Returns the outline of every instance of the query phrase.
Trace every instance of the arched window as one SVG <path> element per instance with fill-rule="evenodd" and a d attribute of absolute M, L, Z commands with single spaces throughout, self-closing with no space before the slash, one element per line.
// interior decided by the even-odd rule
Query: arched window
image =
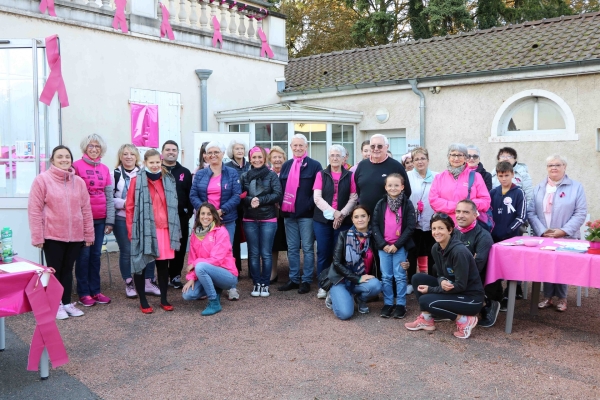
<path fill-rule="evenodd" d="M 507 99 L 497 112 L 493 122 L 490 142 L 500 142 L 578 140 L 578 136 L 575 132 L 575 123 L 573 114 L 567 104 L 558 96 L 548 91 L 536 89 L 518 93 Z"/>

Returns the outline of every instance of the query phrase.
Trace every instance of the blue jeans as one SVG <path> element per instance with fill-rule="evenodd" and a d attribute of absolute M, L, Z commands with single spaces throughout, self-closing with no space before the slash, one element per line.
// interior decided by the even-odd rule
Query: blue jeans
<path fill-rule="evenodd" d="M 119 266 L 123 281 L 132 277 L 131 268 L 131 258 L 130 260 L 131 243 L 128 238 L 128 234 L 126 224 L 126 219 L 120 216 L 116 216 L 113 232 L 119 248 Z M 154 272 L 155 268 L 154 261 L 147 264 L 145 271 L 145 278 L 154 279 Z"/>
<path fill-rule="evenodd" d="M 335 315 L 342 320 L 346 320 L 352 317 L 354 313 L 354 300 L 353 296 L 357 295 L 361 300 L 366 302 L 368 298 L 378 295 L 382 290 L 382 283 L 376 278 L 372 278 L 366 282 L 360 284 L 354 285 L 344 280 L 336 285 L 332 286 L 329 292 L 332 303 L 332 308 Z"/>
<path fill-rule="evenodd" d="M 314 264 L 315 264 L 314 255 L 314 243 L 313 218 L 290 218 L 284 219 L 288 247 L 289 275 L 290 281 L 296 283 L 300 283 L 300 279 L 303 283 L 311 283 L 313 278 Z M 301 279 L 300 275 L 300 245 L 302 248 L 304 259 L 303 274 Z"/>
<path fill-rule="evenodd" d="M 197 300 L 204 296 L 206 296 L 206 292 L 201 284 L 197 281 L 196 281 L 193 289 L 190 288 L 186 293 L 182 292 L 182 295 L 183 299 L 187 301 L 192 300 Z"/>
<path fill-rule="evenodd" d="M 77 291 L 79 297 L 96 295 L 100 293 L 100 270 L 101 260 L 100 260 L 104 237 L 105 222 L 104 218 L 99 220 L 94 220 L 94 244 L 88 247 L 84 246 L 81 250 L 75 266 L 75 274 L 77 282 Z"/>
<path fill-rule="evenodd" d="M 226 228 L 229 234 L 231 245 L 233 246 L 234 237 L 235 233 L 236 221 L 232 221 L 232 222 L 222 225 L 223 226 Z"/>
<path fill-rule="evenodd" d="M 200 262 L 195 267 L 195 271 L 198 281 L 195 286 L 199 286 L 194 291 L 198 290 L 198 297 L 201 297 L 200 285 L 210 301 L 217 298 L 217 293 L 214 286 L 216 286 L 221 289 L 227 289 L 235 287 L 237 284 L 237 277 L 227 270 L 223 268 L 211 265 L 211 264 Z"/>
<path fill-rule="evenodd" d="M 396 304 L 406 306 L 407 273 L 399 264 L 407 260 L 407 254 L 404 248 L 400 248 L 395 253 L 391 254 L 387 253 L 382 250 L 379 250 L 380 265 L 383 289 L 384 305 L 393 305 L 393 295 L 392 278 L 394 278 L 396 282 Z"/>
<path fill-rule="evenodd" d="M 316 221 L 313 221 L 313 227 L 317 245 L 317 278 L 322 271 L 330 266 L 333 260 L 333 253 L 340 232 L 350 229 L 351 225 L 341 225 L 338 229 L 334 229 L 332 224 L 327 224 Z"/>
<path fill-rule="evenodd" d="M 250 222 L 244 221 L 243 226 L 247 242 L 249 267 L 254 284 L 263 284 L 268 287 L 270 283 L 270 277 L 272 269 L 272 249 L 275 235 L 277 228 L 277 222 L 272 222 L 256 221 Z M 262 257 L 262 270 L 260 263 Z"/>

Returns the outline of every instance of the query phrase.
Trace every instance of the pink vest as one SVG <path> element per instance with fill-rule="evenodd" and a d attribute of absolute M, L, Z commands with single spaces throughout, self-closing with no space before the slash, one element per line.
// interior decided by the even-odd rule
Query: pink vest
<path fill-rule="evenodd" d="M 90 165 L 83 158 L 90 158 L 85 154 L 82 159 L 73 162 L 72 166 L 74 169 L 76 174 L 82 178 L 86 184 L 87 189 L 90 196 L 90 201 L 92 210 L 93 220 L 107 218 L 107 208 L 105 191 L 105 187 L 112 185 L 112 182 L 110 172 L 106 165 L 99 163 L 100 159 L 98 159 L 97 165 Z"/>

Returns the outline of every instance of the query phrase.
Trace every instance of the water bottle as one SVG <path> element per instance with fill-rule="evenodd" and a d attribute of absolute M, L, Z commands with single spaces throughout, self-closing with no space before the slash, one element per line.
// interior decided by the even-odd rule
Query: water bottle
<path fill-rule="evenodd" d="M 11 263 L 13 260 L 13 255 L 12 234 L 12 230 L 8 227 L 4 227 L 0 234 L 0 238 L 2 242 L 2 258 L 4 263 Z"/>

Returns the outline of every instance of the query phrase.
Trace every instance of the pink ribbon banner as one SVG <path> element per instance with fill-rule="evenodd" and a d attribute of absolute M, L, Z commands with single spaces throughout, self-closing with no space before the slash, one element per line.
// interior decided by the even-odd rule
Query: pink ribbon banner
<path fill-rule="evenodd" d="M 175 37 L 170 24 L 169 22 L 169 18 L 170 14 L 166 7 L 161 3 L 160 4 L 162 12 L 162 20 L 160 28 L 161 38 L 165 36 L 165 35 L 171 40 L 175 40 Z"/>
<path fill-rule="evenodd" d="M 260 53 L 261 57 L 265 57 L 268 56 L 269 58 L 273 58 L 274 54 L 267 41 L 267 38 L 262 28 L 258 28 L 258 34 L 261 40 L 262 44 Z"/>
<path fill-rule="evenodd" d="M 213 16 L 213 20 L 212 18 L 214 30 L 212 42 L 213 47 L 216 47 L 217 43 L 220 42 L 220 47 L 222 50 L 223 44 L 223 40 L 222 35 L 220 29 L 221 29 L 220 24 L 216 16 Z"/>
<path fill-rule="evenodd" d="M 116 9 L 112 25 L 115 30 L 119 29 L 119 25 L 122 32 L 128 34 L 128 27 L 126 18 L 125 11 L 127 0 L 115 0 L 115 5 Z"/>
<path fill-rule="evenodd" d="M 157 148 L 159 144 L 158 113 L 158 105 L 152 105 L 131 103 L 131 132 L 132 142 L 135 146 Z"/>
<path fill-rule="evenodd" d="M 58 92 L 58 97 L 61 108 L 69 106 L 68 97 L 61 69 L 61 59 L 58 42 L 58 35 L 53 35 L 45 38 L 47 59 L 51 71 L 40 97 L 40 101 L 46 105 L 50 105 L 54 94 Z"/>
<path fill-rule="evenodd" d="M 57 16 L 55 11 L 55 7 L 54 0 L 41 0 L 40 4 L 39 9 L 42 14 L 45 14 L 46 10 L 48 10 L 48 14 L 55 17 Z"/>

